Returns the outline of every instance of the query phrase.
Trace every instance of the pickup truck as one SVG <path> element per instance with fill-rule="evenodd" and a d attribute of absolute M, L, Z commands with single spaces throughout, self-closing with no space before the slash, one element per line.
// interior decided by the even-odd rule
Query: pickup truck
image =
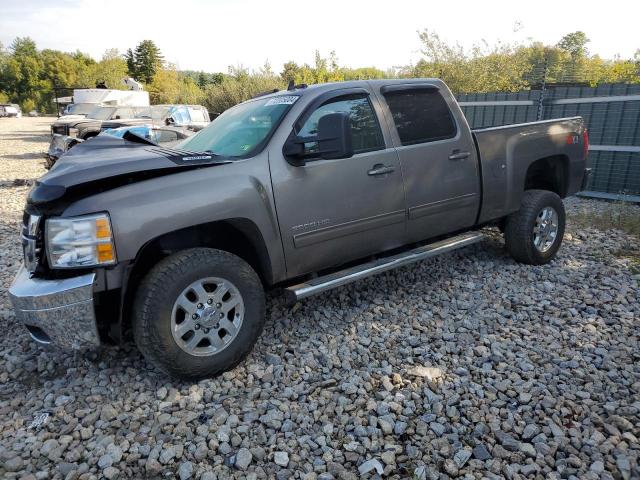
<path fill-rule="evenodd" d="M 371 275 L 481 241 L 480 227 L 499 226 L 504 232 L 506 248 L 516 261 L 531 265 L 544 265 L 557 255 L 566 225 L 562 199 L 581 190 L 586 174 L 587 132 L 580 116 L 471 131 L 449 88 L 438 79 L 397 79 L 294 86 L 255 97 L 224 112 L 206 128 L 170 149 L 132 135 L 121 139 L 103 135 L 74 148 L 34 185 L 27 198 L 22 236 L 25 260 L 9 290 L 16 314 L 37 342 L 79 349 L 134 339 L 146 359 L 171 376 L 193 379 L 216 375 L 237 365 L 248 354 L 261 332 L 265 319 L 265 289 L 282 290 L 292 302 Z"/>

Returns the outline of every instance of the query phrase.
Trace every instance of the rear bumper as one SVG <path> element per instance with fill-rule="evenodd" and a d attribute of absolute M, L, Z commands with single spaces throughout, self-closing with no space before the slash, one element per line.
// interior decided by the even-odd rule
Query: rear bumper
<path fill-rule="evenodd" d="M 65 279 L 51 280 L 32 278 L 22 265 L 9 290 L 9 295 L 17 317 L 27 328 L 32 338 L 39 343 L 50 344 L 73 349 L 80 349 L 98 346 L 100 342 L 97 326 L 93 300 L 94 273 Z"/>

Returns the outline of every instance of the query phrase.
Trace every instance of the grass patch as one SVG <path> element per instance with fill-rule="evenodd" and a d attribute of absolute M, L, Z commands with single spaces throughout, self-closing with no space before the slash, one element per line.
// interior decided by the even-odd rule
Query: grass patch
<path fill-rule="evenodd" d="M 618 229 L 636 237 L 640 239 L 640 206 L 632 203 L 624 202 L 609 202 L 598 205 L 582 206 L 577 206 L 575 210 L 568 212 L 568 216 L 571 223 L 579 228 L 585 228 L 590 227 L 605 231 L 612 229 Z"/>

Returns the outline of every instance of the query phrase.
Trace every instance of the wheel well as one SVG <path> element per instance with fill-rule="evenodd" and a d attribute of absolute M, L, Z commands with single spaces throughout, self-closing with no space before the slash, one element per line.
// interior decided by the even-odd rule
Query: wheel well
<path fill-rule="evenodd" d="M 128 275 L 126 281 L 121 320 L 121 335 L 129 325 L 131 309 L 138 285 L 142 279 L 154 265 L 164 258 L 181 250 L 198 247 L 206 247 L 219 249 L 235 254 L 247 262 L 257 272 L 264 285 L 271 285 L 273 281 L 270 259 L 261 233 L 256 225 L 249 220 L 239 218 L 202 224 L 167 233 L 155 238 L 143 246 L 138 254 Z"/>
<path fill-rule="evenodd" d="M 568 158 L 563 155 L 558 155 L 539 159 L 533 162 L 528 168 L 526 175 L 524 188 L 525 190 L 538 189 L 553 191 L 562 198 L 566 196 L 568 185 Z"/>

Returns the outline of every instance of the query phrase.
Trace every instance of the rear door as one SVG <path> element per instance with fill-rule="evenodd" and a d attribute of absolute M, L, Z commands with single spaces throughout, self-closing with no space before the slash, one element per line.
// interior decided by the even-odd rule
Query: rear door
<path fill-rule="evenodd" d="M 315 134 L 319 119 L 332 112 L 348 112 L 350 116 L 355 154 L 351 158 L 334 159 L 312 158 L 303 166 L 295 166 L 288 163 L 282 153 L 282 143 L 277 142 L 278 148 L 270 151 L 270 162 L 274 194 L 288 272 L 293 276 L 315 271 L 402 245 L 405 233 L 406 215 L 402 176 L 397 154 L 390 141 L 388 128 L 378 120 L 380 106 L 370 95 L 368 90 L 360 88 L 327 91 L 307 106 L 296 122 L 293 130 L 298 136 L 311 137 Z M 304 146 L 308 153 L 312 153 L 317 145 L 312 142 Z"/>
<path fill-rule="evenodd" d="M 408 208 L 408 241 L 418 241 L 470 227 L 475 223 L 480 201 L 480 187 L 477 154 L 469 128 L 448 90 L 443 92 L 438 84 L 421 83 L 383 85 L 379 91 L 393 125 L 393 135 L 403 172 Z M 452 113 L 452 107 L 458 111 L 457 116 Z"/>

